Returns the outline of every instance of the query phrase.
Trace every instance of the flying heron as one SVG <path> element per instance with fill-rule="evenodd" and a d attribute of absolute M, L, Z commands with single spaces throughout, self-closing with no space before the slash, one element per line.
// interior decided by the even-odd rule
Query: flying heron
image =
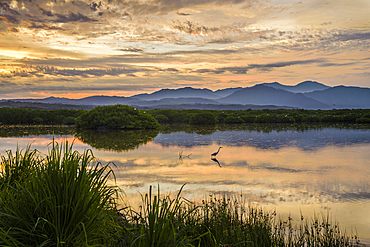
<path fill-rule="evenodd" d="M 218 151 L 211 154 L 211 156 L 216 156 L 219 152 L 222 147 L 219 147 Z"/>

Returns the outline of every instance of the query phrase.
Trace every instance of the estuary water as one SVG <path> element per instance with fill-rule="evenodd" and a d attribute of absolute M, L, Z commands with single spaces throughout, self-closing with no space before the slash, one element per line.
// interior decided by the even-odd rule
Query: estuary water
<path fill-rule="evenodd" d="M 370 244 L 370 125 L 254 125 L 216 126 L 208 127 L 174 126 L 162 126 L 162 130 L 140 131 L 109 131 L 105 132 L 87 131 L 77 133 L 71 128 L 1 126 L 0 131 L 0 151 L 3 155 L 7 149 L 15 150 L 17 146 L 24 148 L 29 144 L 43 153 L 47 153 L 48 145 L 54 137 L 57 142 L 74 142 L 74 148 L 80 151 L 91 148 L 96 156 L 104 163 L 111 162 L 115 164 L 116 183 L 126 194 L 125 200 L 131 205 L 139 205 L 140 194 L 148 191 L 149 186 L 160 187 L 161 193 L 175 193 L 186 183 L 182 195 L 187 199 L 196 201 L 210 195 L 229 194 L 243 195 L 244 199 L 251 204 L 260 206 L 267 210 L 275 210 L 282 219 L 290 215 L 298 223 L 301 214 L 308 217 L 329 215 L 333 222 L 339 222 L 339 226 L 348 233 L 357 233 L 362 243 Z M 215 158 L 211 160 L 211 153 L 216 152 L 221 145 L 221 150 Z"/>

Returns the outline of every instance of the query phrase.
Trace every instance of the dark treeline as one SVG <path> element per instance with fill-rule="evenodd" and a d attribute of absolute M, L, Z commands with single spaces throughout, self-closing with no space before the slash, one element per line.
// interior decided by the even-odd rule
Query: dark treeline
<path fill-rule="evenodd" d="M 236 110 L 197 110 L 193 109 L 185 110 L 172 110 L 155 110 L 139 111 L 144 113 L 148 113 L 161 123 L 169 124 L 174 123 L 195 124 L 220 124 L 257 123 L 327 123 L 331 122 L 348 123 L 370 123 L 370 109 L 345 109 L 323 110 L 288 109 Z M 0 123 L 5 124 L 53 124 L 57 125 L 64 124 L 74 124 L 79 116 L 90 111 L 84 110 L 61 109 L 53 110 L 37 110 L 21 108 L 0 108 Z"/>
<path fill-rule="evenodd" d="M 70 124 L 75 124 L 75 119 L 86 111 L 86 110 L 59 109 L 55 110 L 39 110 L 20 108 L 0 108 L 0 123 L 13 125 L 14 124 L 54 124 L 58 125 L 63 124 L 69 125 Z"/>
<path fill-rule="evenodd" d="M 246 110 L 175 110 L 151 110 L 147 111 L 152 115 L 161 123 L 179 123 L 202 124 L 209 124 L 224 123 L 228 124 L 247 123 L 300 123 L 304 122 L 311 123 L 339 122 L 354 123 L 370 123 L 370 109 L 345 109 L 323 110 L 288 109 L 271 109 L 253 110 L 250 109 Z"/>

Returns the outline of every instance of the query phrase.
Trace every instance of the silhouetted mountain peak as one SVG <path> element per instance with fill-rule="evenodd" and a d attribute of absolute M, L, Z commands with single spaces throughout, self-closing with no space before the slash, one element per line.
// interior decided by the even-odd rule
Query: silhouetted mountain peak
<path fill-rule="evenodd" d="M 343 86 L 336 86 L 322 91 L 318 91 L 307 93 L 305 93 L 306 96 L 311 98 L 325 103 L 333 107 L 338 108 L 370 108 L 370 88 L 365 88 L 350 86 L 351 87 Z"/>
<path fill-rule="evenodd" d="M 325 109 L 330 107 L 323 103 L 313 99 L 307 97 L 301 93 L 295 93 L 261 84 L 259 84 L 252 87 L 243 89 L 235 92 L 228 96 L 218 100 L 219 102 L 232 104 L 237 104 L 268 105 L 272 105 L 285 107 L 285 106 L 302 108 L 311 109 Z"/>
<path fill-rule="evenodd" d="M 269 83 L 263 83 L 258 85 L 263 85 L 277 89 L 279 89 L 295 93 L 304 93 L 316 91 L 321 90 L 319 91 L 324 90 L 330 87 L 318 82 L 314 81 L 305 81 L 293 86 L 283 85 L 277 82 Z"/>
<path fill-rule="evenodd" d="M 157 91 L 150 94 L 141 94 L 133 96 L 131 97 L 136 98 L 143 100 L 158 100 L 168 98 L 177 98 L 181 97 L 190 98 L 194 97 L 195 98 L 199 98 L 199 97 L 207 99 L 215 99 L 219 97 L 213 93 L 214 92 L 209 89 L 200 89 L 189 87 L 183 87 L 185 88 L 171 89 L 162 89 Z"/>

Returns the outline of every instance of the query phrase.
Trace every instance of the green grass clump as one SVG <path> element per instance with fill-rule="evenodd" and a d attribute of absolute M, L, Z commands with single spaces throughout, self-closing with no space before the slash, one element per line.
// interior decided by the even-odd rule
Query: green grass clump
<path fill-rule="evenodd" d="M 47 157 L 41 157 L 36 150 L 31 151 L 29 147 L 23 152 L 17 148 L 15 157 L 9 150 L 6 156 L 2 157 L 0 181 L 2 190 L 0 192 L 0 246 L 83 246 L 106 245 L 112 242 L 112 234 L 116 228 L 114 221 L 116 209 L 115 195 L 117 190 L 106 183 L 112 173 L 109 164 L 103 165 L 95 160 L 90 149 L 81 154 L 72 150 L 72 145 L 59 145 L 53 142 Z"/>

